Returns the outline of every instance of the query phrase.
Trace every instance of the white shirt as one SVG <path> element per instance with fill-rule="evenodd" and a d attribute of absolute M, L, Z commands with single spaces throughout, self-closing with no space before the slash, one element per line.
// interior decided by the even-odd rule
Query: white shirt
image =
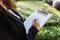
<path fill-rule="evenodd" d="M 20 17 L 14 13 L 10 8 L 9 11 L 12 15 L 13 15 L 17 17 L 19 20 L 20 18 Z"/>

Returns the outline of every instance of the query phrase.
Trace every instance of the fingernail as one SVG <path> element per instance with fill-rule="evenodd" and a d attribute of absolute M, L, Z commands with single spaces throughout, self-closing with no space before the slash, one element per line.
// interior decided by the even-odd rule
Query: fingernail
<path fill-rule="evenodd" d="M 37 19 L 34 20 L 34 21 L 35 22 Z"/>

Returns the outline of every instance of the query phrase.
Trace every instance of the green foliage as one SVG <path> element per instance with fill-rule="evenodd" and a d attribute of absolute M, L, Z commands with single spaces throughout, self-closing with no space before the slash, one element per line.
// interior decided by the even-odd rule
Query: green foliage
<path fill-rule="evenodd" d="M 36 40 L 60 40 L 60 27 L 58 26 L 50 26 L 52 27 L 48 26 L 43 28 L 42 28 L 38 34 L 37 35 L 35 39 Z"/>
<path fill-rule="evenodd" d="M 27 17 L 37 9 L 41 10 L 43 8 L 47 8 L 47 10 L 51 10 L 53 13 L 53 17 L 48 21 L 44 27 L 44 28 L 41 29 L 37 35 L 35 40 L 60 40 L 60 26 L 59 28 L 60 24 L 60 12 L 53 8 L 47 4 L 43 2 L 39 1 L 19 1 L 21 2 L 17 2 L 17 4 L 16 4 L 18 8 L 17 8 L 20 14 L 24 20 L 28 18 Z"/>
<path fill-rule="evenodd" d="M 40 0 L 14 0 L 17 1 L 42 1 Z"/>

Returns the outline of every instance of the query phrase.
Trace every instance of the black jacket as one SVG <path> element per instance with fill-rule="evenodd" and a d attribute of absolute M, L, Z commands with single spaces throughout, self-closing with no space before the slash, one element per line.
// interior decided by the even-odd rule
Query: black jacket
<path fill-rule="evenodd" d="M 18 15 L 21 19 L 19 19 L 13 15 L 9 12 L 5 10 L 1 5 L 0 8 L 0 40 L 34 40 L 35 36 L 36 35 L 38 31 L 35 27 L 31 27 L 29 30 L 29 33 L 27 35 L 23 24 L 23 21 L 20 15 L 15 11 L 12 9 L 11 10 L 17 15 Z"/>

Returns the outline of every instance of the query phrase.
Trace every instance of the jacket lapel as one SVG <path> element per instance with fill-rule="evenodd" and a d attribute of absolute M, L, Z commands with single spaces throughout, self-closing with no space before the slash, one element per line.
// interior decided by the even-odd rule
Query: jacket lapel
<path fill-rule="evenodd" d="M 20 14 L 12 9 L 13 8 L 10 8 L 14 13 L 20 17 L 20 20 L 24 21 L 23 20 Z"/>
<path fill-rule="evenodd" d="M 22 20 L 17 18 L 17 17 L 13 15 L 9 12 L 5 10 L 1 5 L 0 7 L 0 11 L 5 15 L 7 15 L 11 17 L 15 20 L 21 23 L 22 23 Z M 11 10 L 13 11 L 12 8 Z M 14 13 L 15 13 L 15 12 L 14 11 Z"/>

